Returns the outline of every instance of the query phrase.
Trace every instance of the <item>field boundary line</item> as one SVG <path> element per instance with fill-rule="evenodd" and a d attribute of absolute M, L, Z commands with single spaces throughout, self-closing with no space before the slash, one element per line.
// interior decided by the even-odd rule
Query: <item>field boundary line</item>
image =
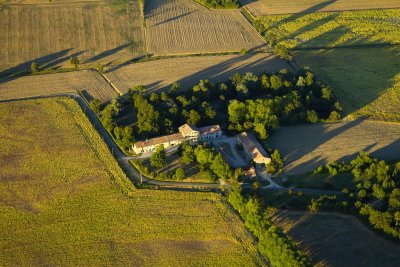
<path fill-rule="evenodd" d="M 118 89 L 108 77 L 103 73 L 98 72 L 110 86 L 114 91 L 116 91 L 119 96 L 123 96 L 122 92 Z"/>

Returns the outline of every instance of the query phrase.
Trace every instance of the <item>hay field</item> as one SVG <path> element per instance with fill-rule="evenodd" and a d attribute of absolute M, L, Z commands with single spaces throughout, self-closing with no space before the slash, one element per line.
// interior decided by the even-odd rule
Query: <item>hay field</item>
<path fill-rule="evenodd" d="M 190 0 L 152 0 L 145 3 L 146 38 L 147 42 L 148 52 L 158 55 L 177 54 L 238 51 L 242 49 L 252 49 L 257 47 L 264 46 L 265 42 L 251 25 L 241 14 L 238 10 L 210 10 Z"/>
<path fill-rule="evenodd" d="M 290 0 L 286 1 L 276 0 L 239 0 L 239 2 L 249 10 L 254 16 L 264 16 L 278 14 L 306 13 L 319 12 L 335 11 L 358 10 L 377 9 L 396 8 L 400 8 L 400 2 L 395 0 L 378 0 L 380 1 L 372 0 Z"/>
<path fill-rule="evenodd" d="M 291 67 L 284 61 L 275 56 L 260 53 L 258 54 L 211 56 L 191 57 L 173 58 L 158 60 L 127 65 L 120 68 L 116 68 L 112 69 L 106 73 L 107 77 L 114 83 L 119 90 L 126 92 L 135 85 L 145 85 L 148 90 L 151 91 L 162 89 L 169 88 L 173 82 L 177 82 L 181 84 L 181 89 L 190 89 L 202 79 L 208 79 L 213 82 L 221 82 L 226 80 L 236 72 L 243 74 L 246 72 L 252 72 L 258 74 L 262 72 L 275 72 L 285 68 L 291 70 Z"/>
<path fill-rule="evenodd" d="M 6 79 L 0 80 L 0 100 L 14 99 L 39 96 L 43 96 L 62 93 L 75 93 L 82 90 L 86 91 L 92 98 L 97 98 L 104 102 L 118 96 L 115 90 L 102 78 L 100 74 L 95 71 L 89 70 L 85 70 L 81 71 L 78 71 L 62 73 L 27 76 L 11 79 Z"/>
<path fill-rule="evenodd" d="M 0 103 L 0 147 L 0 248 L 0 266 L 95 266 L 104 265 L 127 266 L 177 266 L 184 265 L 253 266 L 261 264 L 252 241 L 246 233 L 243 223 L 223 205 L 218 194 L 144 190 L 135 190 L 120 169 L 98 134 L 72 99 L 49 99 L 41 100 Z"/>
<path fill-rule="evenodd" d="M 353 121 L 327 124 L 306 125 L 283 127 L 274 132 L 268 140 L 268 142 L 278 149 L 284 159 L 285 165 L 284 169 L 287 174 L 299 174 L 312 171 L 319 166 L 335 160 L 347 161 L 357 156 L 359 152 L 363 150 L 369 152 L 372 156 L 389 161 L 394 160 L 398 161 L 400 158 L 400 124 L 396 123 L 389 123 L 365 120 L 357 120 Z"/>
<path fill-rule="evenodd" d="M 128 2 L 114 1 L 37 1 L 14 1 L 10 3 L 4 4 L 4 8 L 0 8 L 0 42 L 3 46 L 0 50 L 0 77 L 16 71 L 29 70 L 31 62 L 35 61 L 44 68 L 60 66 L 69 66 L 70 57 L 75 56 L 84 64 L 90 64 L 95 66 L 99 63 L 119 62 L 142 55 L 145 51 L 143 26 L 138 1 L 134 0 Z"/>
<path fill-rule="evenodd" d="M 379 236 L 362 224 L 356 217 L 337 213 L 327 213 L 323 212 L 315 213 L 311 213 L 300 211 L 279 211 L 274 214 L 273 219 L 274 224 L 280 227 L 291 237 L 306 251 L 311 255 L 316 266 L 399 266 L 400 262 L 400 246 Z"/>

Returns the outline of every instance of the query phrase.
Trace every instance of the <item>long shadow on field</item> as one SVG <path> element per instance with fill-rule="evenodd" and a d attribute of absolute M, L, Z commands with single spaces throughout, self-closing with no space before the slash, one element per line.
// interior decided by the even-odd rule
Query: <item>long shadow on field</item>
<path fill-rule="evenodd" d="M 15 76 L 18 76 L 18 73 L 25 72 L 30 72 L 31 70 L 31 64 L 34 62 L 38 63 L 39 66 L 45 64 L 45 65 L 60 58 L 64 57 L 73 49 L 71 48 L 67 49 L 65 49 L 55 53 L 50 54 L 34 59 L 25 62 L 0 72 L 0 79 L 3 78 L 8 77 L 6 78 L 11 78 Z M 0 81 L 2 84 L 1 79 Z"/>
<path fill-rule="evenodd" d="M 167 19 L 152 26 L 153 27 L 155 27 L 163 24 L 168 23 L 172 21 L 177 20 L 181 18 L 189 15 L 196 12 L 197 11 L 189 11 L 191 12 L 187 12 L 171 18 Z"/>
<path fill-rule="evenodd" d="M 133 42 L 130 42 L 119 46 L 112 49 L 110 49 L 92 57 L 86 60 L 85 59 L 85 63 L 93 62 L 94 61 L 99 60 L 106 57 L 114 54 L 134 44 Z"/>
<path fill-rule="evenodd" d="M 297 161 L 301 161 L 303 157 L 310 154 L 320 146 L 348 130 L 360 124 L 364 119 L 360 119 L 344 123 L 341 126 L 328 131 L 324 124 L 309 126 L 302 125 L 298 126 L 292 126 L 290 131 L 285 130 L 285 128 L 279 129 L 273 133 L 269 141 L 273 147 L 277 147 L 284 158 L 285 165 L 291 167 L 287 172 L 291 174 L 302 173 L 314 170 L 318 166 L 326 164 L 326 159 L 321 155 L 317 155 L 311 159 L 302 163 L 291 166 L 289 166 Z"/>

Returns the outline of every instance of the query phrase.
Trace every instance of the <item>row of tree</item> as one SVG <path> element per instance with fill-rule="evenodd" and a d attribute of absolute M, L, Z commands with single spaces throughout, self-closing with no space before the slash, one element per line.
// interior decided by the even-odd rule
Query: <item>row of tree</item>
<path fill-rule="evenodd" d="M 241 216 L 246 226 L 255 236 L 258 240 L 258 246 L 259 250 L 268 260 L 271 266 L 311 266 L 310 260 L 308 258 L 295 244 L 290 238 L 285 235 L 281 229 L 274 226 L 270 217 L 269 213 L 265 211 L 265 207 L 260 198 L 255 194 L 251 195 L 243 193 L 241 186 L 237 183 L 235 183 L 228 197 L 229 202 Z"/>

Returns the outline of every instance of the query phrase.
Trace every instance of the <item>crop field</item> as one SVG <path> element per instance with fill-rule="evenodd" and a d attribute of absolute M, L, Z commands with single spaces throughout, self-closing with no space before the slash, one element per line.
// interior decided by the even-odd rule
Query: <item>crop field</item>
<path fill-rule="evenodd" d="M 362 224 L 356 217 L 352 216 L 335 213 L 311 213 L 299 211 L 279 211 L 274 214 L 273 219 L 274 224 L 280 227 L 302 247 L 313 259 L 315 266 L 398 266 L 400 263 L 400 246 L 379 236 Z"/>
<path fill-rule="evenodd" d="M 395 8 L 400 8 L 400 2 L 395 0 L 378 0 L 380 1 L 372 0 L 290 0 L 286 1 L 274 0 L 239 0 L 239 2 L 249 10 L 254 16 L 264 16 L 278 14 L 308 13 L 317 12 L 337 11 L 358 10 L 376 9 Z"/>
<path fill-rule="evenodd" d="M 43 68 L 63 66 L 69 66 L 70 57 L 76 56 L 83 64 L 94 65 L 121 62 L 144 54 L 144 31 L 138 1 L 134 0 L 128 2 L 120 0 L 108 1 L 32 1 L 11 1 L 4 4 L 0 8 L 0 42 L 2 46 L 0 53 L 0 77 L 12 72 L 30 69 L 30 65 L 33 61 L 38 63 Z"/>
<path fill-rule="evenodd" d="M 28 76 L 12 79 L 4 79 L 0 80 L 0 100 L 14 99 L 21 98 L 50 95 L 64 93 L 75 93 L 78 91 L 86 91 L 86 94 L 93 98 L 97 98 L 104 102 L 118 96 L 115 90 L 102 78 L 100 74 L 95 71 L 87 70 L 82 70 L 84 71 L 72 72 Z"/>
<path fill-rule="evenodd" d="M 208 79 L 213 82 L 221 82 L 227 80 L 236 72 L 243 74 L 247 72 L 252 72 L 256 74 L 263 72 L 276 72 L 284 68 L 292 71 L 290 66 L 284 61 L 275 56 L 259 53 L 261 54 L 236 55 L 208 56 L 172 58 L 132 64 L 126 65 L 120 68 L 116 68 L 112 69 L 106 73 L 107 77 L 114 83 L 119 90 L 126 92 L 135 85 L 144 85 L 150 91 L 168 88 L 172 83 L 177 82 L 181 84 L 182 89 L 189 89 L 202 79 Z"/>
<path fill-rule="evenodd" d="M 282 127 L 272 134 L 268 141 L 272 146 L 277 148 L 283 157 L 285 164 L 284 170 L 288 174 L 299 174 L 312 171 L 318 167 L 334 160 L 343 161 L 347 161 L 357 156 L 360 151 L 368 151 L 372 156 L 389 161 L 400 159 L 400 124 L 394 123 L 379 122 L 359 119 L 353 121 L 336 123 Z"/>
<path fill-rule="evenodd" d="M 289 47 L 298 49 L 343 47 L 366 46 L 376 46 L 382 44 L 400 44 L 400 9 L 392 9 L 388 10 L 371 10 L 359 11 L 329 12 L 305 14 L 268 16 L 260 18 L 261 22 L 265 25 L 269 32 L 276 35 L 279 42 Z"/>
<path fill-rule="evenodd" d="M 242 265 L 253 266 L 262 264 L 252 240 L 246 232 L 243 223 L 222 203 L 220 195 L 212 193 L 194 193 L 135 189 L 118 166 L 98 134 L 73 100 L 64 98 L 0 103 L 0 147 L 0 247 L 0 266 L 75 265 L 94 266 L 98 265 L 141 266 L 213 265 L 224 266 Z"/>
<path fill-rule="evenodd" d="M 147 41 L 148 52 L 158 55 L 177 54 L 238 51 L 242 49 L 255 49 L 265 45 L 265 42 L 257 32 L 238 10 L 210 10 L 190 0 L 154 0 L 145 2 L 146 41 Z"/>

